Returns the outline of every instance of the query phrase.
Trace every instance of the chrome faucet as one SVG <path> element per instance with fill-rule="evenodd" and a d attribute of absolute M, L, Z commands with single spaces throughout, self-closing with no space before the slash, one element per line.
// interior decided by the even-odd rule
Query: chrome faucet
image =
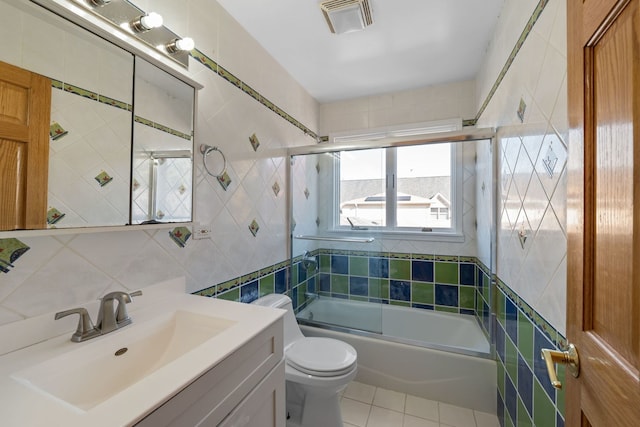
<path fill-rule="evenodd" d="M 55 313 L 55 320 L 73 314 L 79 314 L 79 319 L 77 328 L 70 340 L 74 342 L 81 342 L 98 336 L 103 335 L 130 324 L 133 321 L 127 313 L 126 304 L 132 301 L 131 296 L 141 296 L 143 291 L 137 291 L 130 293 L 120 291 L 116 291 L 107 294 L 102 298 L 98 314 L 97 323 L 94 327 L 86 308 L 77 308 Z M 118 302 L 117 309 L 114 305 L 114 300 Z"/>

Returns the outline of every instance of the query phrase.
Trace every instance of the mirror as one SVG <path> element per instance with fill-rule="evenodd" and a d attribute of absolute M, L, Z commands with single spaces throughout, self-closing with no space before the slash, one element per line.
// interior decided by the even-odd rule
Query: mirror
<path fill-rule="evenodd" d="M 183 222 L 191 220 L 193 155 L 192 132 L 193 118 L 194 88 L 178 80 L 137 56 L 135 60 L 135 88 L 133 162 L 132 198 L 132 224 L 155 222 Z"/>
<path fill-rule="evenodd" d="M 14 0 L 1 0 L 0 5 L 0 28 L 4 28 L 0 56 L 0 61 L 51 78 L 51 112 L 48 171 L 47 181 L 46 224 L 42 228 L 70 228 L 138 224 L 152 220 L 166 222 L 191 221 L 192 148 L 194 89 L 151 64 L 134 58 L 132 54 L 33 3 Z M 153 157 L 156 171 L 145 176 L 155 176 L 155 181 L 139 179 L 137 159 L 143 154 Z M 138 198 L 146 191 L 157 207 L 150 211 L 148 202 L 143 213 L 138 208 Z"/>

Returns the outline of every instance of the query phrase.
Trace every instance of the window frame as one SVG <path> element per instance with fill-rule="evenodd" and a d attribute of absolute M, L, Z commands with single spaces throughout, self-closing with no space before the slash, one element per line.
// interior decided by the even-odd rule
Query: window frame
<path fill-rule="evenodd" d="M 384 235 L 410 237 L 433 240 L 440 240 L 459 241 L 464 237 L 463 230 L 463 202 L 462 198 L 463 180 L 462 148 L 460 143 L 446 141 L 418 143 L 410 145 L 429 145 L 437 143 L 450 143 L 451 151 L 450 159 L 451 163 L 451 206 L 449 212 L 451 219 L 451 228 L 442 228 L 401 227 L 397 226 L 397 203 L 386 203 L 386 226 L 353 227 L 340 224 L 340 161 L 339 156 L 334 156 L 333 163 L 333 184 L 331 224 L 328 231 L 342 234 L 349 233 L 359 234 L 368 233 L 374 233 Z M 385 193 L 387 200 L 397 200 L 397 150 L 403 147 L 380 147 L 385 149 L 385 176 L 380 177 L 386 182 Z M 340 150 L 344 151 L 362 151 L 360 150 Z"/>

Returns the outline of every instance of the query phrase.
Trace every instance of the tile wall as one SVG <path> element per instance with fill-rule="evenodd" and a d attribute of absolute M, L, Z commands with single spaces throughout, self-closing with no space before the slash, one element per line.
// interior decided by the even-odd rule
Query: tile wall
<path fill-rule="evenodd" d="M 195 157 L 196 177 L 194 195 L 195 221 L 211 227 L 211 239 L 199 240 L 188 239 L 184 247 L 177 246 L 168 233 L 170 229 L 148 230 L 136 228 L 116 232 L 105 228 L 91 232 L 20 236 L 19 240 L 29 247 L 5 274 L 0 275 L 0 324 L 7 323 L 84 304 L 114 290 L 134 290 L 171 278 L 186 277 L 188 291 L 192 292 L 275 265 L 287 258 L 287 168 L 284 149 L 291 146 L 315 144 L 315 140 L 276 112 L 283 111 L 313 131 L 317 131 L 318 104 L 213 0 L 201 0 L 188 3 L 187 7 L 176 7 L 177 2 L 165 1 L 153 2 L 153 9 L 164 16 L 166 27 L 195 39 L 197 48 L 252 87 L 280 110 L 270 109 L 199 61 L 190 58 L 190 76 L 205 86 L 198 94 L 198 112 L 195 145 L 204 144 L 217 145 L 228 159 L 228 180 L 223 184 L 203 171 L 201 157 Z M 26 17 L 12 9 L 20 1 L 4 0 L 0 2 L 3 34 L 24 31 L 25 47 L 0 50 L 0 58 L 23 67 L 46 66 L 49 60 L 58 61 L 55 43 L 64 38 L 52 25 L 24 26 Z M 22 50 L 35 49 L 39 60 L 34 64 L 21 63 Z M 36 34 L 43 35 L 48 43 L 42 46 L 32 41 Z M 252 134 L 257 134 L 260 144 L 256 152 L 249 139 Z M 77 70 L 95 69 L 96 63 L 78 64 Z M 148 2 L 142 1 L 139 6 L 147 11 Z M 276 183 L 281 190 L 277 193 L 271 189 Z M 90 71 L 83 76 L 94 78 Z M 98 87 L 98 93 L 109 93 Z"/>
<path fill-rule="evenodd" d="M 498 415 L 503 426 L 564 426 L 564 394 L 552 388 L 539 355 L 541 349 L 565 346 L 566 314 L 566 172 L 567 117 L 566 64 L 566 3 L 561 0 L 528 0 L 524 2 L 506 2 L 482 69 L 477 80 L 478 102 L 477 126 L 492 126 L 498 128 L 498 207 L 497 230 L 497 319 L 495 333 L 498 367 Z"/>
<path fill-rule="evenodd" d="M 319 249 L 307 254 L 316 260 L 316 269 L 307 269 L 302 262 L 302 257 L 295 258 L 292 264 L 283 262 L 196 292 L 198 295 L 221 298 L 248 303 L 268 293 L 286 293 L 291 298 L 295 312 L 302 310 L 311 299 L 307 293 L 344 299 L 402 306 L 410 308 L 431 310 L 476 316 L 485 333 L 489 334 L 490 329 L 491 273 L 476 257 L 447 256 L 428 254 L 388 253 Z M 291 289 L 286 288 L 290 276 Z"/>

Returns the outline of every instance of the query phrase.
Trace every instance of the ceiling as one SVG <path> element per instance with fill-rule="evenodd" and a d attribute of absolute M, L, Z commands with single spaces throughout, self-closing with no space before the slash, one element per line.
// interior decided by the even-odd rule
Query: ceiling
<path fill-rule="evenodd" d="M 370 0 L 374 23 L 363 31 L 338 35 L 331 33 L 316 0 L 216 0 L 318 101 L 323 103 L 471 79 L 475 78 L 494 29 L 500 11 L 505 0 Z"/>

